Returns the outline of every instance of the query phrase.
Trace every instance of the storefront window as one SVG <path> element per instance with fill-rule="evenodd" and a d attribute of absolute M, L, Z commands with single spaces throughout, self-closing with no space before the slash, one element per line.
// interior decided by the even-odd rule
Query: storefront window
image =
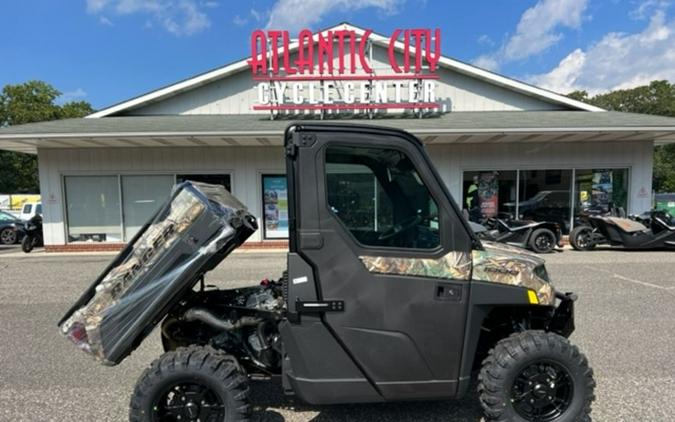
<path fill-rule="evenodd" d="M 66 198 L 68 242 L 118 242 L 129 241 L 150 218 L 169 196 L 174 183 L 187 180 L 222 185 L 227 189 L 231 189 L 230 174 L 166 174 L 164 175 L 121 175 L 99 176 L 65 176 L 64 181 Z"/>
<path fill-rule="evenodd" d="M 262 175 L 263 204 L 263 234 L 265 239 L 283 239 L 288 238 L 288 212 L 287 189 L 286 175 Z"/>
<path fill-rule="evenodd" d="M 462 206 L 469 215 L 470 220 L 478 222 L 484 217 L 515 218 L 516 205 L 517 171 L 470 171 L 464 173 L 464 195 Z"/>
<path fill-rule="evenodd" d="M 150 176 L 122 176 L 122 195 L 124 228 L 125 240 L 129 241 L 137 232 L 154 214 L 170 195 L 174 180 L 174 175 L 152 175 Z"/>
<path fill-rule="evenodd" d="M 553 222 L 559 224 L 563 233 L 568 233 L 570 229 L 570 215 L 571 209 L 570 205 L 571 191 L 572 170 L 528 170 L 520 172 L 519 202 L 518 211 L 520 218 L 529 220 Z"/>
<path fill-rule="evenodd" d="M 67 176 L 64 181 L 65 187 L 67 215 L 68 221 L 68 241 L 95 241 L 99 242 L 110 241 L 122 241 L 119 189 L 118 176 Z"/>
<path fill-rule="evenodd" d="M 587 211 L 594 213 L 605 213 L 611 211 L 626 211 L 627 207 L 628 187 L 628 169 L 591 169 L 585 170 L 576 170 L 575 189 L 576 194 L 575 213 L 578 216 L 580 212 Z"/>

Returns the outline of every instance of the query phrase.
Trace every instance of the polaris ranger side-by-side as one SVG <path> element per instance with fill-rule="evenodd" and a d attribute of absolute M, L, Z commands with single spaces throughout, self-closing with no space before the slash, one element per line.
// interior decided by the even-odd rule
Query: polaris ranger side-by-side
<path fill-rule="evenodd" d="M 261 376 L 280 381 L 285 392 L 312 404 L 324 404 L 460 398 L 477 378 L 478 396 L 488 421 L 589 421 L 595 383 L 586 358 L 566 338 L 574 331 L 574 294 L 554 291 L 542 260 L 520 249 L 479 240 L 469 228 L 420 143 L 407 132 L 367 126 L 346 126 L 309 123 L 290 125 L 285 134 L 288 189 L 289 239 L 287 270 L 278 281 L 263 280 L 260 286 L 226 290 L 204 287 L 204 275 L 257 230 L 256 220 L 237 199 L 218 186 L 187 182 L 177 186 L 168 201 L 91 286 L 59 323 L 62 333 L 101 362 L 114 366 L 130 354 L 156 325 L 160 324 L 165 353 L 140 376 L 130 402 L 130 421 L 245 421 L 250 415 L 248 378 Z"/>

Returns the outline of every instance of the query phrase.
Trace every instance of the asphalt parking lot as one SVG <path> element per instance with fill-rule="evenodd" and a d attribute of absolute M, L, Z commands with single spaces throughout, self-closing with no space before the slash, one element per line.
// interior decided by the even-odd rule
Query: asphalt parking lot
<path fill-rule="evenodd" d="M 57 333 L 56 322 L 111 259 L 111 255 L 66 255 L 1 253 L 0 258 L 0 398 L 0 420 L 61 421 L 126 421 L 129 397 L 136 379 L 144 368 L 162 352 L 156 331 L 125 362 L 114 368 L 102 367 L 78 351 Z M 577 307 L 577 330 L 571 338 L 587 355 L 595 371 L 597 385 L 593 415 L 595 421 L 672 421 L 675 416 L 675 329 L 675 252 L 632 252 L 610 251 L 580 252 L 567 251 L 547 256 L 547 267 L 559 290 L 578 292 L 580 297 Z M 291 401 L 283 397 L 277 387 L 256 382 L 253 387 L 254 420 L 269 421 L 480 421 L 480 410 L 474 397 L 453 401 L 314 407 Z M 278 277 L 284 264 L 284 253 L 236 253 L 211 273 L 206 282 L 232 282 L 242 284 L 268 277 Z"/>

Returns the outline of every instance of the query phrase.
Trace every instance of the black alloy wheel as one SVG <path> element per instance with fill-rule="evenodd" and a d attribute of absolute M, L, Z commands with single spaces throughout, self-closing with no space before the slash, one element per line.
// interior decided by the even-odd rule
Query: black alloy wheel
<path fill-rule="evenodd" d="M 548 229 L 543 228 L 534 231 L 530 239 L 530 247 L 534 252 L 539 253 L 549 253 L 553 251 L 557 243 L 556 236 L 552 231 Z"/>
<path fill-rule="evenodd" d="M 225 412 L 224 403 L 214 390 L 205 385 L 197 383 L 177 383 L 168 387 L 164 394 L 160 394 L 153 405 L 154 410 L 153 419 L 156 421 L 202 421 L 207 422 L 224 420 Z"/>
<path fill-rule="evenodd" d="M 556 420 L 569 408 L 573 395 L 573 384 L 568 371 L 560 365 L 554 362 L 541 361 L 530 365 L 523 369 L 515 379 L 512 390 L 512 404 L 517 413 L 526 420 L 547 422 Z"/>
<path fill-rule="evenodd" d="M 587 251 L 593 249 L 596 245 L 593 241 L 593 228 L 586 226 L 578 226 L 573 229 L 569 236 L 570 243 L 575 250 L 583 251 Z"/>

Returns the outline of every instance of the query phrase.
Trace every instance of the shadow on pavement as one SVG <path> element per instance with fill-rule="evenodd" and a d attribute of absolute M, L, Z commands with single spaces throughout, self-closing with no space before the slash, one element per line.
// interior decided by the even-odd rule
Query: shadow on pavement
<path fill-rule="evenodd" d="M 275 383 L 262 381 L 251 383 L 251 401 L 253 405 L 253 421 L 283 422 L 287 420 L 282 413 L 286 414 L 290 420 L 309 420 L 313 422 L 344 421 L 364 422 L 387 421 L 412 421 L 478 422 L 482 420 L 482 410 L 479 405 L 476 394 L 471 394 L 460 400 L 400 402 L 368 404 L 354 404 L 315 406 L 306 404 L 300 400 L 284 396 L 281 387 Z M 300 416 L 301 413 L 309 413 L 314 416 L 306 415 Z M 288 414 L 299 413 L 296 417 Z"/>

